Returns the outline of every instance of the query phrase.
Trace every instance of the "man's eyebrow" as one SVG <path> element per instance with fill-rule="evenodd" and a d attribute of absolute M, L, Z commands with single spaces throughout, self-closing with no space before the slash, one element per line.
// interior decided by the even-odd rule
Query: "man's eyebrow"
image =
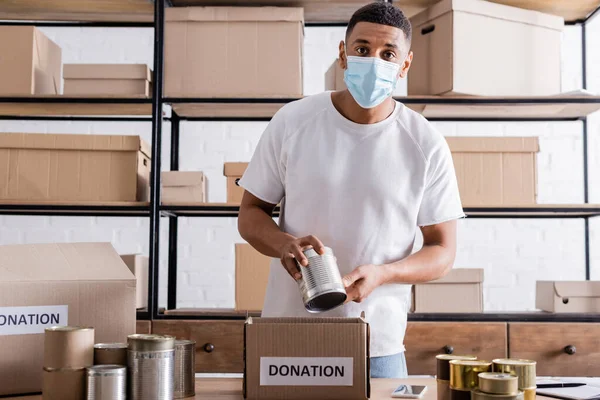
<path fill-rule="evenodd" d="M 354 40 L 353 44 L 357 43 L 364 44 L 369 44 L 371 43 L 367 40 L 365 39 L 357 39 L 355 40 Z"/>
<path fill-rule="evenodd" d="M 397 49 L 399 48 L 396 44 L 392 43 L 386 43 L 385 47 L 394 48 L 392 49 Z"/>

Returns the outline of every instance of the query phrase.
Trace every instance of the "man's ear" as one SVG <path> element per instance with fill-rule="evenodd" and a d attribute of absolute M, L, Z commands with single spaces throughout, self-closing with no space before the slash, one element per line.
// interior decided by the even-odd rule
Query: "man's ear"
<path fill-rule="evenodd" d="M 338 57 L 339 61 L 339 65 L 344 71 L 347 67 L 347 59 L 345 49 L 345 42 L 342 40 L 339 45 L 339 53 Z"/>
<path fill-rule="evenodd" d="M 412 62 L 413 57 L 413 53 L 411 50 L 403 63 L 402 63 L 399 75 L 400 78 L 404 78 L 406 77 Z"/>

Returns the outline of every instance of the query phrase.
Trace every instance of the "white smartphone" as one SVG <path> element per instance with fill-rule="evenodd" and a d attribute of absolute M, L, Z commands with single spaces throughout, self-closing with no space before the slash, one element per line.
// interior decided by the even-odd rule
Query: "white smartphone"
<path fill-rule="evenodd" d="M 393 398 L 398 398 L 417 399 L 421 398 L 426 391 L 428 386 L 418 385 L 412 385 L 404 384 L 395 389 L 391 396 Z"/>

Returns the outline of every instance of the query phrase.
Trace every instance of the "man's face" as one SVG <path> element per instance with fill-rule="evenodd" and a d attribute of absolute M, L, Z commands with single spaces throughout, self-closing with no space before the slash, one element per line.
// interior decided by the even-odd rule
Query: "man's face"
<path fill-rule="evenodd" d="M 341 67 L 346 70 L 346 56 L 374 57 L 401 65 L 398 77 L 405 78 L 408 71 L 412 60 L 412 53 L 410 50 L 410 45 L 405 37 L 404 32 L 400 29 L 395 27 L 367 22 L 358 22 L 348 36 L 346 44 L 344 41 L 340 42 L 339 51 L 339 56 Z"/>

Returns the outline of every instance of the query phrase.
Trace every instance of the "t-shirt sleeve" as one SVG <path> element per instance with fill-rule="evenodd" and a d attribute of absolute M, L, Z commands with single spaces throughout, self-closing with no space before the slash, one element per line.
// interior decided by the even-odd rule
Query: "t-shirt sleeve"
<path fill-rule="evenodd" d="M 433 153 L 430 159 L 427 170 L 424 194 L 421 203 L 416 223 L 420 226 L 425 226 L 437 224 L 464 217 L 454 166 L 450 150 L 445 140 Z"/>
<path fill-rule="evenodd" d="M 285 162 L 283 158 L 282 151 L 283 142 L 285 131 L 285 125 L 281 113 L 277 113 L 272 119 L 263 133 L 260 139 L 249 164 L 244 174 L 238 183 L 243 188 L 261 200 L 273 204 L 278 204 L 284 196 L 285 192 Z"/>

